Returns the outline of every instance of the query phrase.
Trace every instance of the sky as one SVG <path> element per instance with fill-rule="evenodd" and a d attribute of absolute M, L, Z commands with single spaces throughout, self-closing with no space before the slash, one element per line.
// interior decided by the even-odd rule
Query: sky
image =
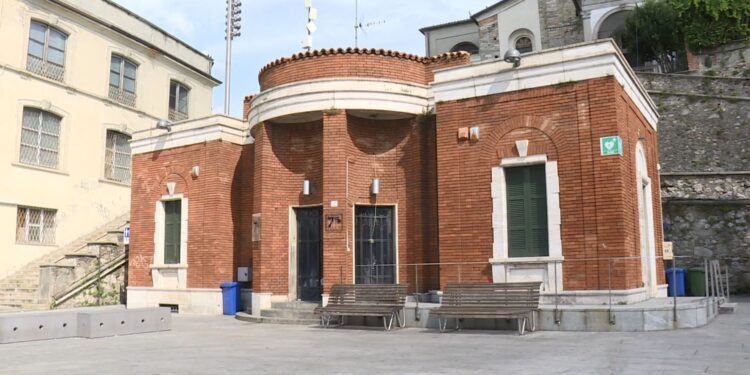
<path fill-rule="evenodd" d="M 278 58 L 301 52 L 301 43 L 306 36 L 307 11 L 304 7 L 304 0 L 242 0 L 241 36 L 233 40 L 231 99 L 231 114 L 240 118 L 243 96 L 258 93 L 257 74 L 264 65 Z M 359 33 L 359 48 L 382 48 L 422 55 L 426 54 L 424 36 L 417 30 L 422 27 L 463 19 L 492 4 L 496 0 L 358 0 L 359 21 L 363 24 L 385 21 L 365 28 Z M 115 0 L 120 4 L 143 17 L 199 50 L 213 57 L 215 62 L 212 72 L 213 76 L 224 82 L 225 74 L 225 52 L 224 31 L 226 0 Z M 355 0 L 312 0 L 314 7 L 318 9 L 317 31 L 313 35 L 313 49 L 354 47 Z M 223 113 L 224 85 L 215 88 L 213 96 L 213 112 Z"/>

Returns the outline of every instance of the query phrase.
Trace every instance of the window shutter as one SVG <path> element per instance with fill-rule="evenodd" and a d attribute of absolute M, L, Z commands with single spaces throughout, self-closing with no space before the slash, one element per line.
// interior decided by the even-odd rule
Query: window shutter
<path fill-rule="evenodd" d="M 165 212 L 164 261 L 165 264 L 179 264 L 181 260 L 180 255 L 181 225 L 181 200 L 176 200 L 174 201 L 164 201 L 164 208 Z"/>
<path fill-rule="evenodd" d="M 546 182 L 544 165 L 536 165 L 538 166 L 505 168 L 508 233 L 508 251 L 509 257 L 531 257 L 548 255 L 548 241 L 546 203 Z"/>

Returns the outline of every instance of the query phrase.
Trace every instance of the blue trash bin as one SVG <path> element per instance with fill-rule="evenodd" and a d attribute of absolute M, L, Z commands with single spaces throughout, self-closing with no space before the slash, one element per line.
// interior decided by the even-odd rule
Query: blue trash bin
<path fill-rule="evenodd" d="M 677 296 L 685 296 L 685 286 L 686 268 L 674 268 L 674 273 L 672 268 L 667 268 L 666 271 L 666 276 L 668 287 L 668 296 L 674 296 L 674 289 L 673 285 L 676 285 L 676 290 Z M 673 281 L 673 275 L 677 279 Z"/>
<path fill-rule="evenodd" d="M 225 282 L 220 285 L 222 290 L 223 304 L 223 315 L 235 315 L 240 307 L 240 290 L 238 282 Z"/>

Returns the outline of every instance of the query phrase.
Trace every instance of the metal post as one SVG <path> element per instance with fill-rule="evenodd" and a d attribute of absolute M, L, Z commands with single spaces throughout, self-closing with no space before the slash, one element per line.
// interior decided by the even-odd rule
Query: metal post
<path fill-rule="evenodd" d="M 610 326 L 615 324 L 614 319 L 612 312 L 612 288 L 611 283 L 612 277 L 612 259 L 611 256 L 608 260 L 608 278 L 609 300 L 609 322 Z"/>
<path fill-rule="evenodd" d="M 726 289 L 726 301 L 728 304 L 730 297 L 729 278 L 729 267 L 728 265 L 724 268 L 726 268 L 726 273 L 725 271 L 726 279 L 725 277 L 726 283 L 725 282 Z"/>
<path fill-rule="evenodd" d="M 676 267 L 676 262 L 677 258 L 678 257 L 674 256 L 672 262 L 672 269 L 673 277 L 672 281 L 673 297 L 673 320 L 676 325 L 677 319 L 677 290 Z"/>
<path fill-rule="evenodd" d="M 415 310 L 415 320 L 418 321 L 420 320 L 419 305 L 419 274 L 418 270 L 419 266 L 415 263 L 415 277 L 416 281 L 415 282 L 416 286 L 415 295 L 416 299 Z M 406 319 L 405 315 L 403 319 Z"/>
<path fill-rule="evenodd" d="M 703 257 L 703 281 L 705 282 L 704 287 L 705 290 L 703 291 L 706 296 L 706 322 L 711 316 L 711 300 L 709 291 L 708 286 L 708 258 Z"/>
<path fill-rule="evenodd" d="M 559 296 L 558 292 L 557 271 L 557 265 L 562 261 L 556 260 L 554 264 L 554 274 L 555 282 L 554 280 L 555 288 L 555 308 L 554 313 L 555 323 L 556 325 L 560 325 L 561 320 L 558 314 L 559 312 Z"/>

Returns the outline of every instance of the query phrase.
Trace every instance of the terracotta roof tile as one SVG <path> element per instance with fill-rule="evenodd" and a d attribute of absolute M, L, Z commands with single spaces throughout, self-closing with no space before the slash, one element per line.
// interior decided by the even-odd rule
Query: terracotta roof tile
<path fill-rule="evenodd" d="M 350 47 L 345 49 L 341 48 L 333 49 L 333 48 L 302 52 L 293 55 L 289 57 L 283 57 L 275 60 L 263 67 L 260 72 L 261 76 L 266 71 L 274 67 L 294 61 L 302 60 L 315 57 L 330 55 L 352 54 L 367 55 L 377 55 L 405 59 L 425 64 L 454 59 L 469 56 L 467 52 L 463 51 L 453 52 L 449 52 L 434 56 L 426 57 L 397 51 L 380 49 L 372 49 L 352 48 Z"/>

